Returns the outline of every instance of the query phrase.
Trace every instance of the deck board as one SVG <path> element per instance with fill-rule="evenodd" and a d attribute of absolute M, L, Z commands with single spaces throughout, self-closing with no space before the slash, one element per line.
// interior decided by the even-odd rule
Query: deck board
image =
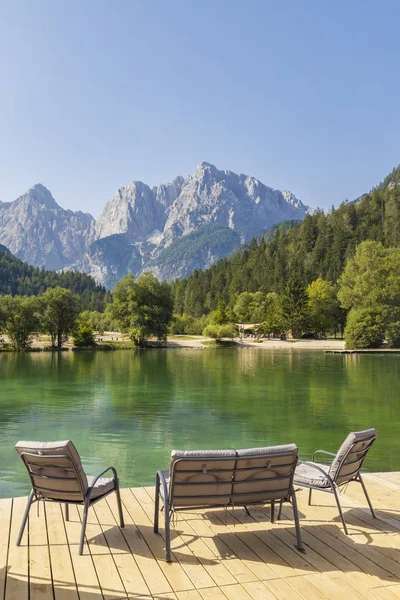
<path fill-rule="evenodd" d="M 394 600 L 400 598 L 400 473 L 375 473 L 364 477 L 379 519 L 372 519 L 360 487 L 351 484 L 342 499 L 350 536 L 344 536 L 332 496 L 314 492 L 312 506 L 308 506 L 306 490 L 297 493 L 305 555 L 295 549 L 296 540 L 291 506 L 284 506 L 282 521 L 271 524 L 269 506 L 251 508 L 251 517 L 238 507 L 234 512 L 216 509 L 180 513 L 171 534 L 174 563 L 165 563 L 163 521 L 160 517 L 160 535 L 153 533 L 154 488 L 126 488 L 121 491 L 126 527 L 120 530 L 115 496 L 111 495 L 90 509 L 83 557 L 77 554 L 82 514 L 81 507 L 70 506 L 70 520 L 66 521 L 63 507 L 57 504 L 41 504 L 39 516 L 34 505 L 20 548 L 15 545 L 27 498 L 0 499 L 0 600 L 120 600 L 124 599 L 191 600 L 344 600 Z"/>

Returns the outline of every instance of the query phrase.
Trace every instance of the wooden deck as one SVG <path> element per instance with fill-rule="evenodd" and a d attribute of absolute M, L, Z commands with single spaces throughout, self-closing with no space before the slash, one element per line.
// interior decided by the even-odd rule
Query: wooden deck
<path fill-rule="evenodd" d="M 283 521 L 275 524 L 269 523 L 269 508 L 254 508 L 249 518 L 239 507 L 233 511 L 215 510 L 180 514 L 171 537 L 175 563 L 167 564 L 164 559 L 163 529 L 158 536 L 152 532 L 153 488 L 125 488 L 122 492 L 127 526 L 122 530 L 117 526 L 115 494 L 96 504 L 90 511 L 84 556 L 77 555 L 81 513 L 76 507 L 70 507 L 70 521 L 66 522 L 59 504 L 40 505 L 39 517 L 34 504 L 21 547 L 16 547 L 15 542 L 27 498 L 0 500 L 0 600 L 100 600 L 150 598 L 188 600 L 271 600 L 374 599 L 391 600 L 400 599 L 400 472 L 364 476 L 379 518 L 375 521 L 366 509 L 360 486 L 352 483 L 343 499 L 350 536 L 344 536 L 330 495 L 314 492 L 313 507 L 307 507 L 306 491 L 299 492 L 298 496 L 305 555 L 296 551 L 294 529 L 290 507 L 285 508 Z"/>

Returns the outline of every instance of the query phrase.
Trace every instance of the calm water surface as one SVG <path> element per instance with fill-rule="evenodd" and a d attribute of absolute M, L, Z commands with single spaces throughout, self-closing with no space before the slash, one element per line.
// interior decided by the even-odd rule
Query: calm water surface
<path fill-rule="evenodd" d="M 300 457 L 309 458 L 316 447 L 335 451 L 348 431 L 375 426 L 380 434 L 365 464 L 368 470 L 400 470 L 400 357 L 393 355 L 332 355 L 304 350 L 270 350 L 258 349 L 156 350 L 137 351 L 0 354 L 0 497 L 20 495 L 29 490 L 28 477 L 13 445 L 19 440 L 42 440 L 73 439 L 80 453 L 87 472 L 95 475 L 103 466 L 116 465 L 123 487 L 153 483 L 155 470 L 168 467 L 171 448 L 238 448 L 294 442 L 300 447 Z"/>

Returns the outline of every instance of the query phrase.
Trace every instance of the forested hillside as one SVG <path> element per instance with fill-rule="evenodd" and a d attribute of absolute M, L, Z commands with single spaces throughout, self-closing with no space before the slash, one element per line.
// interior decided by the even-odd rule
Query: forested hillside
<path fill-rule="evenodd" d="M 13 256 L 5 246 L 0 245 L 0 295 L 9 294 L 13 296 L 19 295 L 24 296 L 36 296 L 42 293 L 49 288 L 53 288 L 59 286 L 70 290 L 79 295 L 81 300 L 82 308 L 92 310 L 104 310 L 108 294 L 104 288 L 98 285 L 90 276 L 77 272 L 72 271 L 63 273 L 59 273 L 52 271 L 43 270 L 33 267 Z"/>
<path fill-rule="evenodd" d="M 400 166 L 378 186 L 355 202 L 343 203 L 340 207 L 325 214 L 321 211 L 306 216 L 303 222 L 289 228 L 285 225 L 280 226 L 272 240 L 266 241 L 264 237 L 253 240 L 247 248 L 219 262 L 206 271 L 194 271 L 189 278 L 172 283 L 176 314 L 186 313 L 198 317 L 216 309 L 220 301 L 232 309 L 239 294 L 243 292 L 282 292 L 288 279 L 295 274 L 305 286 L 320 277 L 336 285 L 343 270 L 346 260 L 354 255 L 356 246 L 364 240 L 380 241 L 385 248 L 400 247 Z"/>

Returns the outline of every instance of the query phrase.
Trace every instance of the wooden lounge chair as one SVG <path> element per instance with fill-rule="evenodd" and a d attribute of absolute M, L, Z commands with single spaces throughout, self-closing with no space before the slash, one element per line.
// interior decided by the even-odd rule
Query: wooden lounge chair
<path fill-rule="evenodd" d="M 309 488 L 309 500 L 307 504 L 311 505 L 312 490 L 316 490 L 333 493 L 337 504 L 344 531 L 347 536 L 348 532 L 339 499 L 340 488 L 352 482 L 360 483 L 362 487 L 373 517 L 376 518 L 368 493 L 360 472 L 363 462 L 369 450 L 377 437 L 376 429 L 369 429 L 350 433 L 341 446 L 336 454 L 321 449 L 313 453 L 312 462 L 300 461 L 296 469 L 294 477 L 294 485 Z M 327 465 L 315 462 L 316 456 L 321 453 L 333 457 L 331 464 Z"/>
<path fill-rule="evenodd" d="M 156 477 L 154 532 L 158 533 L 159 513 L 159 503 L 161 498 L 165 522 L 166 561 L 171 562 L 170 537 L 170 519 L 174 512 L 198 508 L 243 506 L 249 515 L 249 505 L 271 503 L 271 521 L 274 521 L 274 502 L 291 502 L 293 507 L 298 549 L 303 552 L 295 492 L 292 485 L 294 473 L 298 458 L 298 450 L 295 444 L 288 445 L 240 450 L 172 451 L 169 471 L 158 471 Z"/>
<path fill-rule="evenodd" d="M 17 546 L 20 544 L 32 502 L 47 501 L 65 503 L 65 512 L 66 520 L 69 520 L 69 504 L 79 504 L 84 506 L 79 547 L 79 555 L 83 553 L 83 546 L 89 507 L 113 492 L 116 492 L 120 522 L 120 526 L 124 528 L 124 522 L 117 473 L 113 467 L 108 467 L 94 477 L 85 475 L 79 455 L 72 441 L 42 442 L 19 441 L 16 445 L 16 450 L 20 455 L 28 471 L 32 486 L 20 531 L 17 540 Z M 113 478 L 106 478 L 102 476 L 108 471 L 112 472 Z"/>

